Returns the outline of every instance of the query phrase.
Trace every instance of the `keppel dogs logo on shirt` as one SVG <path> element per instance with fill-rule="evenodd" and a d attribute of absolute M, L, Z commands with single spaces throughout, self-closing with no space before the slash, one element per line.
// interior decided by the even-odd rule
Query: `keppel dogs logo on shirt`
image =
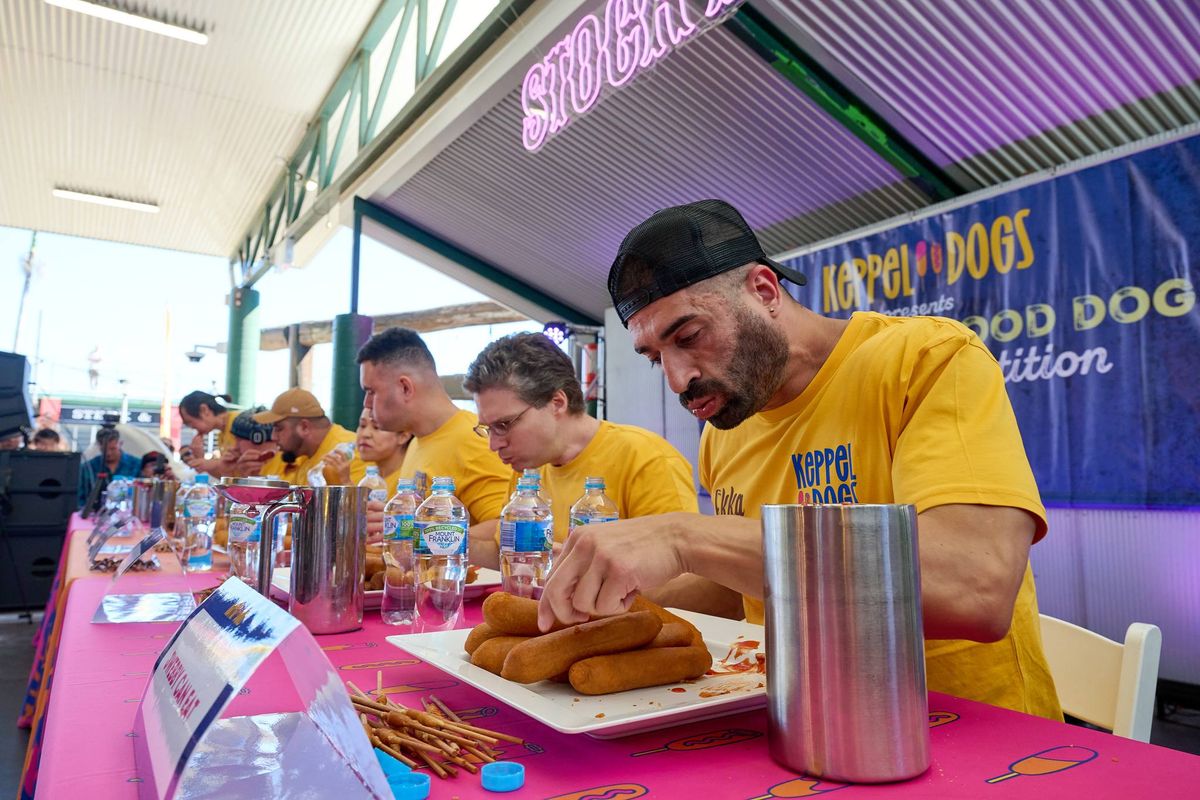
<path fill-rule="evenodd" d="M 798 502 L 805 504 L 818 504 L 857 503 L 857 476 L 853 466 L 852 447 L 850 441 L 833 447 L 820 448 L 793 454 L 791 460 L 797 484 Z"/>

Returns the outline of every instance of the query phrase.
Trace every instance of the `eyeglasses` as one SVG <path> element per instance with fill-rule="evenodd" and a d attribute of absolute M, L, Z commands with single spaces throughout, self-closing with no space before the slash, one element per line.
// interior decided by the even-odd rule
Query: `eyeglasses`
<path fill-rule="evenodd" d="M 534 406 L 530 405 L 516 415 L 506 420 L 497 421 L 489 425 L 479 424 L 473 427 L 474 432 L 478 435 L 484 438 L 488 438 L 493 434 L 500 437 L 506 437 L 511 429 L 520 419 L 523 415 Z"/>

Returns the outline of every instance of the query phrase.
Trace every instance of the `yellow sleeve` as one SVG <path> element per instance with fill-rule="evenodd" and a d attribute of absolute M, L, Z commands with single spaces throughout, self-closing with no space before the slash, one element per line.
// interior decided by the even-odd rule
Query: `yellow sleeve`
<path fill-rule="evenodd" d="M 486 454 L 479 454 L 468 460 L 459 474 L 462 483 L 456 489 L 457 495 L 467 508 L 471 519 L 471 525 L 498 518 L 509 495 L 508 489 L 512 470 L 505 466 L 494 453 L 487 449 Z"/>
<path fill-rule="evenodd" d="M 638 470 L 629 482 L 625 499 L 626 508 L 624 516 L 631 518 L 682 511 L 687 512 L 698 512 L 697 494 L 690 465 L 685 458 L 673 454 L 654 457 Z"/>
<path fill-rule="evenodd" d="M 226 422 L 219 438 L 219 447 L 223 453 L 236 447 L 237 439 L 232 433 L 232 427 L 237 415 L 232 411 L 226 411 Z"/>
<path fill-rule="evenodd" d="M 1036 542 L 1046 533 L 1046 517 L 999 366 L 981 342 L 955 337 L 932 348 L 919 359 L 908 387 L 902 431 L 897 442 L 891 475 L 896 496 L 916 505 L 918 513 L 935 506 L 950 504 L 973 504 L 1022 508 L 1037 518 Z"/>

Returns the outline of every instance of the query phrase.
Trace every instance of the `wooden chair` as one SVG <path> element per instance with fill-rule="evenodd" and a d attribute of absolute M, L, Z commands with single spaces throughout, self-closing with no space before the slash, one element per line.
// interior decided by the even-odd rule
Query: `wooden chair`
<path fill-rule="evenodd" d="M 1064 712 L 1083 721 L 1111 730 L 1114 734 L 1148 743 L 1150 737 L 1161 648 L 1161 630 L 1156 626 L 1143 623 L 1132 623 L 1127 630 L 1124 643 L 1116 642 L 1076 625 L 1042 614 L 1040 618 L 1044 650 Z"/>

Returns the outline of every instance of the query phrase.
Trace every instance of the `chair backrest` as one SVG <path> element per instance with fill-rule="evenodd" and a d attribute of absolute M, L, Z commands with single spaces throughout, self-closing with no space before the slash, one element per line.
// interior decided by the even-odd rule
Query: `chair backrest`
<path fill-rule="evenodd" d="M 1157 626 L 1135 622 L 1128 627 L 1123 645 L 1081 627 L 1043 614 L 1040 618 L 1043 647 L 1064 712 L 1083 721 L 1112 730 L 1114 734 L 1145 742 L 1149 742 L 1161 648 L 1161 632 Z"/>

